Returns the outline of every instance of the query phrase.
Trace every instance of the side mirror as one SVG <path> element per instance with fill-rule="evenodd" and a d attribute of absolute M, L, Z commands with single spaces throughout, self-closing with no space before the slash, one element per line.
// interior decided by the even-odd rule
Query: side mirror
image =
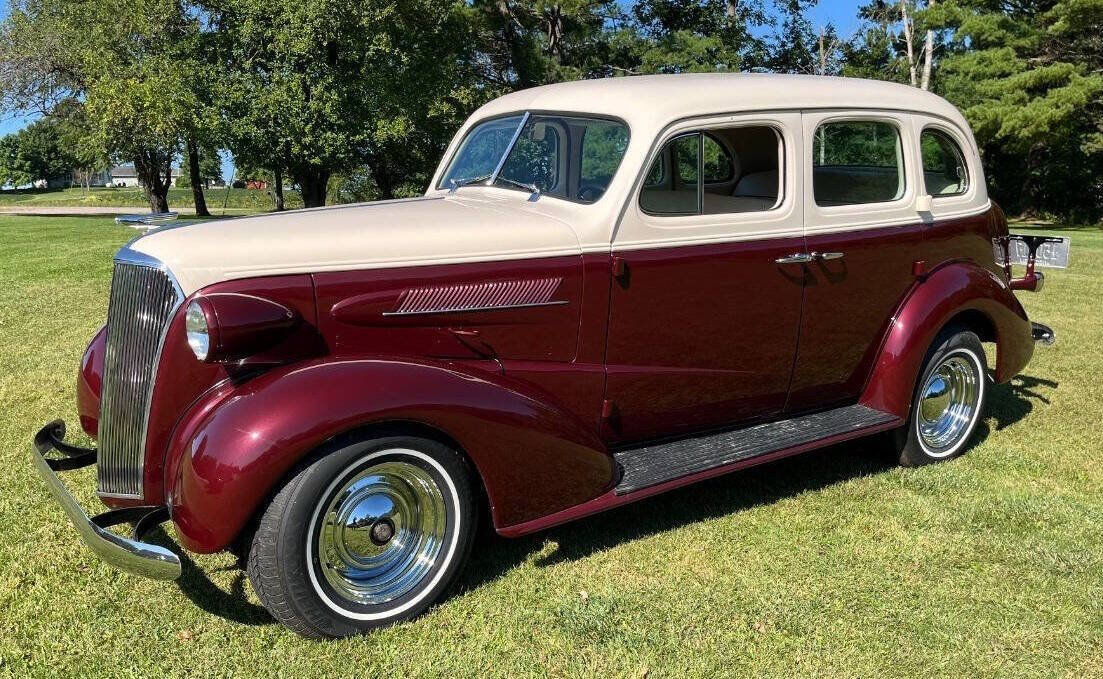
<path fill-rule="evenodd" d="M 931 212 L 932 206 L 932 196 L 928 194 L 917 196 L 916 203 L 916 212 L 927 213 Z"/>

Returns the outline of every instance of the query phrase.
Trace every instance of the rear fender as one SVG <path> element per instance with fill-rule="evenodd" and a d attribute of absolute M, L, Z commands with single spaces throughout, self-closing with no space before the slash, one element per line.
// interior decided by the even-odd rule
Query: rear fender
<path fill-rule="evenodd" d="M 979 313 L 986 318 L 994 332 L 997 351 L 995 378 L 997 382 L 1006 382 L 1026 366 L 1032 355 L 1034 345 L 1030 325 L 1025 312 L 1006 282 L 993 272 L 970 263 L 959 262 L 946 265 L 927 275 L 913 290 L 895 314 L 870 379 L 860 400 L 862 404 L 906 418 L 910 408 L 916 381 L 925 356 L 939 331 L 958 316 Z"/>
<path fill-rule="evenodd" d="M 225 548 L 294 465 L 326 442 L 343 433 L 374 424 L 412 422 L 438 430 L 466 452 L 483 481 L 496 528 L 534 519 L 594 498 L 612 486 L 616 465 L 593 431 L 582 424 L 578 418 L 525 391 L 525 387 L 503 376 L 452 364 L 398 360 L 366 359 L 334 362 L 314 361 L 274 370 L 238 386 L 225 383 L 213 389 L 191 408 L 174 432 L 167 460 L 166 481 L 171 514 L 185 547 L 197 552 L 212 552 Z"/>

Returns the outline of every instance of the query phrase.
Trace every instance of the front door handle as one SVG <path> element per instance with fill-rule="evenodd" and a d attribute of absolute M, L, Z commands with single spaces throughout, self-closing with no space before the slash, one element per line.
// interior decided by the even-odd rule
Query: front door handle
<path fill-rule="evenodd" d="M 819 253 L 814 251 L 811 256 L 815 259 L 826 260 L 833 260 L 840 259 L 844 257 L 844 252 L 825 252 Z"/>
<path fill-rule="evenodd" d="M 807 253 L 795 253 L 790 255 L 778 258 L 774 261 L 778 264 L 789 264 L 808 263 L 813 260 L 813 256 Z"/>

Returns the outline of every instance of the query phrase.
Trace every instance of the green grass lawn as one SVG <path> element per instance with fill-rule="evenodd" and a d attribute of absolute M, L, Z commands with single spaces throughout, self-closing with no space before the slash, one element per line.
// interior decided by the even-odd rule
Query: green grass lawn
<path fill-rule="evenodd" d="M 101 218 L 0 217 L 0 589 L 0 676 L 397 676 L 641 676 L 1103 677 L 1103 233 L 1097 227 L 1054 232 L 1073 236 L 1072 269 L 1050 273 L 1043 293 L 1022 295 L 1030 314 L 1056 328 L 1058 343 L 1038 350 L 1023 376 L 993 391 L 979 443 L 960 460 L 920 469 L 895 468 L 881 439 L 842 446 L 741 472 L 521 540 L 482 538 L 455 594 L 421 619 L 364 637 L 327 643 L 306 642 L 269 619 L 229 555 L 196 557 L 179 583 L 153 582 L 121 573 L 99 562 L 82 544 L 29 465 L 32 433 L 56 416 L 75 424 L 74 379 L 84 344 L 105 319 L 112 253 L 135 233 Z M 67 474 L 68 483 L 87 509 L 97 510 L 92 469 Z"/>
<path fill-rule="evenodd" d="M 0 191 L 0 208 L 57 207 L 125 207 L 148 208 L 149 202 L 140 188 L 114 188 L 94 187 L 86 191 L 80 188 L 41 190 L 10 190 Z M 214 188 L 204 191 L 208 207 L 215 214 L 225 206 L 234 210 L 270 210 L 274 208 L 273 200 L 265 190 L 235 189 Z M 195 206 L 191 188 L 170 188 L 168 198 L 170 209 Z M 287 191 L 285 195 L 287 209 L 302 207 L 302 201 L 297 192 Z"/>

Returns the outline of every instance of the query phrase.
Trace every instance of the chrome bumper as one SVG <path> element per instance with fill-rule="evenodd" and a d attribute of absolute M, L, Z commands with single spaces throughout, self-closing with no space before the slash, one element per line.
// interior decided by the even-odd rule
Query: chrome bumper
<path fill-rule="evenodd" d="M 54 497 L 66 513 L 84 542 L 103 560 L 125 571 L 155 579 L 171 580 L 179 578 L 182 571 L 180 557 L 162 546 L 137 541 L 150 529 L 168 518 L 167 508 L 161 507 L 134 507 L 111 510 L 90 518 L 69 492 L 55 472 L 80 468 L 95 463 L 95 451 L 73 447 L 64 442 L 65 426 L 63 421 L 57 420 L 43 427 L 35 437 L 32 458 L 35 466 Z M 129 539 L 105 529 L 123 522 L 135 522 L 134 539 Z M 49 458 L 45 456 L 53 449 L 61 453 L 66 457 Z"/>

